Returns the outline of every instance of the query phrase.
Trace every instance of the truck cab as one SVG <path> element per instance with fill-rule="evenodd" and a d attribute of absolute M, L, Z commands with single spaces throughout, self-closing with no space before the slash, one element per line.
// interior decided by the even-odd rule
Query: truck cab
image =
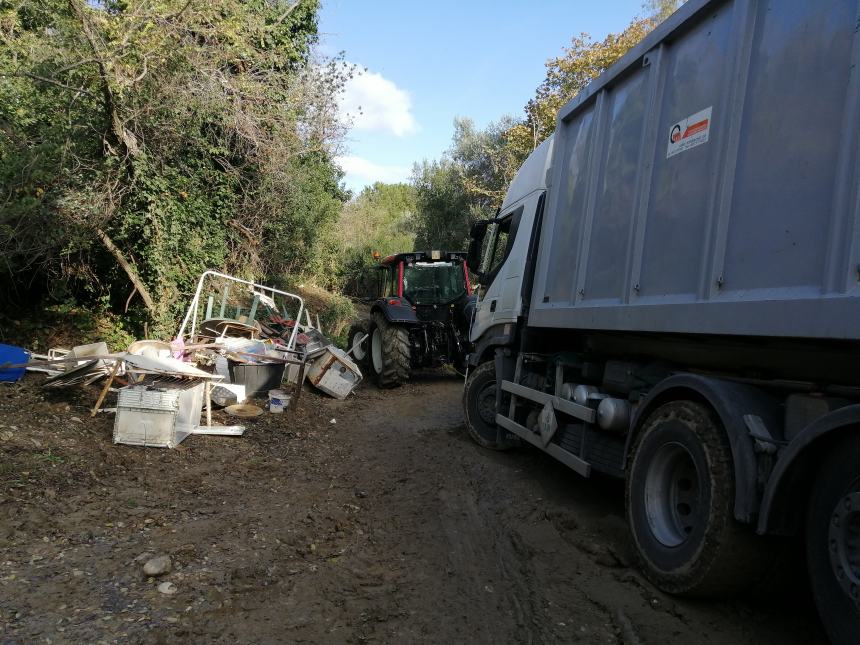
<path fill-rule="evenodd" d="M 472 230 L 469 257 L 470 265 L 476 267 L 482 285 L 470 334 L 470 342 L 475 343 L 484 342 L 484 346 L 469 358 L 474 366 L 491 343 L 510 333 L 512 327 L 524 312 L 530 296 L 528 274 L 529 256 L 535 252 L 545 197 L 553 145 L 551 136 L 533 152 L 517 173 L 496 216 L 491 220 L 477 223 Z"/>

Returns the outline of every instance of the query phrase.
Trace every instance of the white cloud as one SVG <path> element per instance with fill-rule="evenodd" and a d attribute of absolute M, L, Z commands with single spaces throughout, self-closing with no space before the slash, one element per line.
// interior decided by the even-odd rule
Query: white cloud
<path fill-rule="evenodd" d="M 364 71 L 359 73 L 347 82 L 340 104 L 341 116 L 346 120 L 351 120 L 355 130 L 391 133 L 398 137 L 403 137 L 417 132 L 418 127 L 411 109 L 411 98 L 408 92 L 399 88 L 391 81 L 385 78 L 381 74 Z"/>
<path fill-rule="evenodd" d="M 379 164 L 354 155 L 338 156 L 335 161 L 347 175 L 348 183 L 355 185 L 368 185 L 375 182 L 392 183 L 404 182 L 408 180 L 411 169 L 403 166 Z"/>

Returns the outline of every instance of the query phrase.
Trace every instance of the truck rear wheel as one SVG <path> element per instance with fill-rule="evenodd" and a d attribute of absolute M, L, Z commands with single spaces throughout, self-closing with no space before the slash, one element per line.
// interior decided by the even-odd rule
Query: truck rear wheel
<path fill-rule="evenodd" d="M 812 589 L 818 611 L 827 634 L 834 645 L 845 645 L 856 642 L 860 631 L 860 437 L 852 435 L 835 445 L 821 462 L 809 502 L 806 533 L 807 560 Z"/>
<path fill-rule="evenodd" d="M 392 388 L 404 384 L 410 377 L 410 346 L 408 330 L 402 326 L 390 323 L 381 313 L 377 312 L 373 314 L 373 321 L 370 332 L 370 361 L 378 386 L 385 388 Z"/>
<path fill-rule="evenodd" d="M 351 351 L 351 355 L 356 363 L 362 370 L 366 370 L 369 364 L 370 348 L 371 343 L 369 334 L 370 330 L 370 322 L 366 320 L 362 320 L 351 325 L 348 336 L 347 345 L 347 351 Z"/>
<path fill-rule="evenodd" d="M 644 574 L 657 586 L 668 593 L 702 596 L 722 595 L 750 586 L 758 580 L 757 573 L 768 560 L 759 556 L 759 545 L 754 534 L 733 518 L 734 484 L 732 455 L 722 426 L 714 413 L 704 405 L 688 401 L 676 401 L 662 406 L 650 415 L 637 439 L 626 482 L 626 506 L 628 523 Z"/>
<path fill-rule="evenodd" d="M 497 450 L 506 450 L 520 445 L 519 439 L 511 436 L 509 432 L 497 426 L 495 421 L 496 407 L 496 379 L 495 364 L 492 360 L 480 365 L 474 370 L 469 373 L 464 389 L 463 404 L 467 430 L 471 438 L 480 445 L 486 448 Z"/>

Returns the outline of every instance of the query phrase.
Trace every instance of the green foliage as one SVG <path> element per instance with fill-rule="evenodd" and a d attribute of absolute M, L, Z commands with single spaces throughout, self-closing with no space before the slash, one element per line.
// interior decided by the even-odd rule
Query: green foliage
<path fill-rule="evenodd" d="M 338 224 L 335 248 L 339 256 L 337 272 L 337 284 L 344 292 L 357 296 L 366 296 L 369 291 L 369 269 L 374 264 L 373 255 L 374 250 L 383 256 L 412 250 L 415 242 L 415 214 L 417 206 L 415 187 L 405 184 L 389 184 L 378 183 L 364 189 L 356 198 L 345 205 Z"/>
<path fill-rule="evenodd" d="M 37 452 L 33 454 L 33 459 L 38 462 L 46 466 L 54 466 L 61 464 L 65 461 L 63 457 L 53 452 L 53 448 L 49 448 L 45 451 Z"/>
<path fill-rule="evenodd" d="M 449 250 L 464 250 L 467 246 L 470 227 L 475 221 L 490 217 L 501 204 L 506 190 L 523 159 L 511 145 L 508 134 L 517 123 L 512 117 L 506 117 L 478 131 L 470 119 L 462 118 L 455 119 L 452 145 L 441 160 L 419 164 L 413 169 L 413 182 L 417 190 L 418 206 L 416 217 L 416 248 L 443 248 Z"/>
<path fill-rule="evenodd" d="M 333 294 L 326 306 L 322 307 L 320 311 L 320 321 L 323 331 L 339 346 L 345 349 L 350 322 L 356 318 L 356 310 L 351 300 L 343 295 Z"/>
<path fill-rule="evenodd" d="M 287 272 L 318 271 L 318 251 L 347 197 L 332 157 L 344 130 L 337 121 L 336 98 L 351 70 L 341 60 L 314 60 L 319 0 L 105 0 L 99 4 L 80 0 L 0 0 L 0 184 L 7 198 L 0 202 L 0 289 L 6 302 L 25 292 L 63 299 L 71 297 L 89 306 L 130 313 L 139 326 L 148 321 L 161 336 L 169 334 L 200 271 L 211 267 L 261 279 Z"/>
<path fill-rule="evenodd" d="M 300 163 L 301 172 L 295 176 L 295 181 L 284 193 L 284 203 L 272 205 L 272 217 L 266 221 L 263 230 L 261 256 L 269 278 L 285 273 L 305 278 L 318 279 L 322 286 L 330 288 L 335 284 L 331 272 L 331 230 L 337 221 L 348 194 L 341 186 L 342 173 L 328 158 L 321 155 L 310 155 Z"/>
<path fill-rule="evenodd" d="M 446 156 L 439 161 L 425 162 L 416 165 L 413 170 L 413 181 L 417 194 L 417 213 L 415 247 L 421 249 L 430 249 L 459 250 L 465 244 L 471 222 L 481 215 L 480 207 L 473 208 L 464 181 L 463 168 Z"/>
<path fill-rule="evenodd" d="M 32 351 L 43 353 L 53 347 L 69 347 L 96 342 L 106 342 L 110 351 L 123 351 L 138 337 L 129 327 L 129 321 L 121 316 L 104 310 L 101 304 L 93 308 L 83 308 L 70 301 L 66 301 L 35 310 L 16 310 L 13 315 L 4 316 L 0 313 L 0 342 L 26 347 Z"/>
<path fill-rule="evenodd" d="M 453 141 L 449 154 L 452 161 L 461 173 L 463 186 L 469 198 L 470 204 L 482 213 L 490 212 L 500 205 L 508 186 L 515 175 L 523 159 L 510 144 L 508 133 L 518 122 L 512 117 L 504 117 L 498 121 L 490 123 L 484 130 L 477 130 L 470 119 L 462 118 L 455 119 Z"/>
<path fill-rule="evenodd" d="M 682 5 L 685 0 L 647 0 L 642 4 L 647 16 L 653 20 L 660 22 L 664 20 L 678 9 Z"/>
<path fill-rule="evenodd" d="M 333 158 L 344 135 L 335 100 L 352 71 L 341 58 L 323 60 L 316 56 L 318 0 L 0 0 L 0 225 L 0 306 L 40 299 L 68 310 L 69 321 L 81 318 L 85 336 L 99 334 L 119 349 L 147 326 L 152 336 L 170 336 L 200 273 L 210 267 L 277 285 L 305 283 L 365 296 L 373 250 L 385 255 L 417 248 L 465 249 L 472 222 L 493 215 L 523 159 L 553 131 L 557 110 L 679 6 L 681 0 L 645 0 L 645 17 L 598 42 L 583 34 L 547 66 L 547 74 L 521 118 L 505 117 L 480 130 L 467 118 L 455 119 L 451 147 L 440 159 L 416 164 L 410 184 L 374 184 L 350 201 Z M 318 297 L 323 326 L 339 334 L 352 311 L 349 301 Z"/>
<path fill-rule="evenodd" d="M 582 34 L 572 39 L 571 46 L 565 49 L 563 55 L 548 61 L 546 78 L 537 89 L 535 97 L 526 104 L 526 118 L 510 136 L 517 141 L 517 146 L 520 151 L 533 149 L 553 132 L 558 111 L 565 103 L 573 98 L 643 38 L 656 24 L 654 18 L 635 19 L 621 34 L 608 34 L 603 41 L 594 42 L 588 34 Z"/>
<path fill-rule="evenodd" d="M 314 325 L 318 316 L 322 331 L 341 347 L 345 344 L 349 324 L 357 315 L 352 301 L 346 296 L 328 291 L 313 284 L 308 284 L 298 280 L 294 274 L 281 276 L 278 282 L 286 290 L 299 295 L 304 299 L 306 308 L 312 313 Z"/>

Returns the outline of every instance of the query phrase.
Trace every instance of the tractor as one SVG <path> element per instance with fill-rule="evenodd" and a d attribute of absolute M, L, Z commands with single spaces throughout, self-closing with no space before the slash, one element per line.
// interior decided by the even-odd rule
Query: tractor
<path fill-rule="evenodd" d="M 476 301 L 470 282 L 465 252 L 428 251 L 395 254 L 381 259 L 373 269 L 376 273 L 374 283 L 376 288 L 369 318 L 351 326 L 348 338 L 350 351 L 362 370 L 371 372 L 379 386 L 385 388 L 397 387 L 408 380 L 412 369 L 434 367 L 448 364 L 461 373 L 465 370 L 468 347 L 468 331 Z"/>

